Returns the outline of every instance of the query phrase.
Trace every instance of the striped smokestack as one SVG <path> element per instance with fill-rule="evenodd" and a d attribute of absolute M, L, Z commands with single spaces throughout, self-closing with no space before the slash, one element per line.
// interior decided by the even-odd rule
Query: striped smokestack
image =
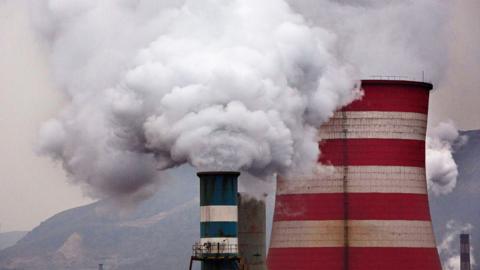
<path fill-rule="evenodd" d="M 378 80 L 363 80 L 364 97 L 335 113 L 332 119 L 322 127 L 320 133 L 321 163 L 333 165 L 334 171 L 331 175 L 310 179 L 278 179 L 276 202 L 268 262 L 269 270 L 315 269 L 344 270 L 348 269 L 363 270 L 379 269 L 400 270 L 441 270 L 432 227 L 429 210 L 425 170 L 425 139 L 427 123 L 429 92 L 432 88 L 431 84 L 419 82 Z"/>
<path fill-rule="evenodd" d="M 200 186 L 201 230 L 202 262 L 202 270 L 227 270 L 234 269 L 237 263 L 236 259 L 238 255 L 238 216 L 237 207 L 238 203 L 237 194 L 237 183 L 240 172 L 201 172 L 197 174 L 200 179 Z"/>

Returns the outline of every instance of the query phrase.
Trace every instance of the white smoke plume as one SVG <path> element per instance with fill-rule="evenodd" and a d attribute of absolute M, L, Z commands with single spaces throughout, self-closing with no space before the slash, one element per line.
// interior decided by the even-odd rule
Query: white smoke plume
<path fill-rule="evenodd" d="M 70 102 L 56 119 L 52 119 L 41 128 L 39 141 L 40 151 L 61 162 L 74 181 L 85 184 L 94 196 L 128 196 L 140 194 L 158 181 L 160 171 L 188 162 L 199 170 L 242 170 L 257 177 L 296 170 L 309 171 L 315 166 L 318 153 L 316 133 L 319 126 L 329 118 L 336 109 L 352 101 L 358 94 L 354 70 L 337 59 L 336 36 L 326 30 L 311 26 L 282 0 L 208 0 L 204 1 L 110 0 L 44 0 L 31 2 L 33 20 L 50 51 L 53 73 L 60 88 L 65 90 Z"/>
<path fill-rule="evenodd" d="M 453 191 L 457 183 L 458 171 L 457 165 L 453 157 L 453 153 L 456 148 L 466 143 L 468 137 L 459 135 L 459 133 L 453 122 L 449 121 L 445 122 L 441 122 L 431 130 L 426 142 L 426 170 L 428 187 L 431 192 L 436 195 L 440 195 L 447 194 Z"/>
<path fill-rule="evenodd" d="M 389 0 L 385 1 L 373 0 L 289 0 L 290 4 L 298 11 L 303 14 L 316 25 L 332 30 L 339 35 L 339 50 L 345 58 L 356 66 L 360 70 L 362 78 L 368 78 L 372 76 L 400 76 L 406 79 L 410 79 L 440 82 L 445 70 L 448 66 L 448 46 L 449 23 L 453 10 L 451 6 L 454 1 L 423 0 Z"/>
<path fill-rule="evenodd" d="M 464 224 L 459 223 L 454 220 L 449 220 L 446 225 L 447 231 L 439 246 L 437 248 L 439 253 L 444 259 L 442 263 L 444 270 L 460 270 L 460 254 L 459 235 L 462 233 L 470 233 L 474 226 L 468 223 Z M 472 266 L 476 265 L 475 260 L 474 251 L 474 247 L 470 241 L 470 258 Z"/>

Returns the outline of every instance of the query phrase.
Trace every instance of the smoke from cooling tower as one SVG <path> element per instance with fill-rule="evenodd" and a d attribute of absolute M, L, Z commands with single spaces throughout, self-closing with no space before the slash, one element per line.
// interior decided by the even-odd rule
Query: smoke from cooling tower
<path fill-rule="evenodd" d="M 404 76 L 410 79 L 423 80 L 422 72 L 425 72 L 425 80 L 434 82 L 436 84 L 440 81 L 448 65 L 447 45 L 448 35 L 448 25 L 452 10 L 453 1 L 421 0 L 391 0 L 387 1 L 371 0 L 291 0 L 290 3 L 293 7 L 316 25 L 326 28 L 338 34 L 339 50 L 345 59 L 354 64 L 360 71 L 362 78 L 368 78 L 375 75 L 387 75 Z"/>
<path fill-rule="evenodd" d="M 404 75 L 417 78 L 426 70 L 427 79 L 437 81 L 442 75 L 445 65 L 445 27 L 448 16 L 448 2 L 432 0 L 404 1 L 301 0 L 285 2 L 281 0 L 184 1 L 180 0 L 160 1 L 151 0 L 93 1 L 44 0 L 31 2 L 33 21 L 43 41 L 50 48 L 52 69 L 58 85 L 68 95 L 69 103 L 56 119 L 49 120 L 40 131 L 40 151 L 60 161 L 75 182 L 82 183 L 96 196 L 111 196 L 141 194 L 157 183 L 160 171 L 188 162 L 200 170 L 242 170 L 256 176 L 311 170 L 318 155 L 316 130 L 336 109 L 355 99 L 354 83 L 356 79 L 373 75 Z"/>
<path fill-rule="evenodd" d="M 354 70 L 338 61 L 335 49 L 337 45 L 335 35 L 319 27 L 311 27 L 282 0 L 257 1 L 249 0 L 172 1 L 159 4 L 157 0 L 91 1 L 52 1 L 32 1 L 33 19 L 44 41 L 50 49 L 53 72 L 58 84 L 67 94 L 69 103 L 56 119 L 49 120 L 40 130 L 39 151 L 61 162 L 74 181 L 85 185 L 94 196 L 119 196 L 144 194 L 144 190 L 157 183 L 161 171 L 188 162 L 200 170 L 242 170 L 254 175 L 266 175 L 276 172 L 286 173 L 293 170 L 309 171 L 315 166 L 318 153 L 316 133 L 319 126 L 329 118 L 336 109 L 356 98 Z"/>
<path fill-rule="evenodd" d="M 455 188 L 457 182 L 458 172 L 457 165 L 453 157 L 453 153 L 455 149 L 464 144 L 465 144 L 468 138 L 460 135 L 453 122 L 449 121 L 450 122 L 443 122 L 434 128 L 432 130 L 427 138 L 426 145 L 426 167 L 428 187 L 435 195 L 448 194 Z"/>
<path fill-rule="evenodd" d="M 339 50 L 342 56 L 353 64 L 364 78 L 374 75 L 385 75 L 404 76 L 408 79 L 434 81 L 436 87 L 443 82 L 442 78 L 448 65 L 449 56 L 445 54 L 448 45 L 446 41 L 450 30 L 448 26 L 453 15 L 453 10 L 454 1 L 421 0 L 417 1 L 392 0 L 388 1 L 368 0 L 322 0 L 318 1 L 306 0 L 291 0 L 290 3 L 294 9 L 301 13 L 310 21 L 333 32 L 338 34 Z M 455 186 L 458 173 L 457 166 L 452 155 L 456 145 L 464 142 L 466 138 L 459 136 L 458 131 L 452 122 L 445 122 L 438 125 L 429 136 L 427 140 L 427 172 L 429 189 L 436 195 L 450 193 Z"/>

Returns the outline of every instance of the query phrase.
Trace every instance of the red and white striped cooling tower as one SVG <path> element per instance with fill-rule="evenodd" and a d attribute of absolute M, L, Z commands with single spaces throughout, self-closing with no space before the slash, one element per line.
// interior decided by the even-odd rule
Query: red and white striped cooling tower
<path fill-rule="evenodd" d="M 378 80 L 364 80 L 362 84 L 364 91 L 364 97 L 335 113 L 334 117 L 321 128 L 320 163 L 333 165 L 334 172 L 316 179 L 291 179 L 278 181 L 274 218 L 268 261 L 269 270 L 319 269 L 334 270 L 440 270 L 441 268 L 434 238 L 429 209 L 425 170 L 425 142 L 430 84 L 421 82 Z"/>

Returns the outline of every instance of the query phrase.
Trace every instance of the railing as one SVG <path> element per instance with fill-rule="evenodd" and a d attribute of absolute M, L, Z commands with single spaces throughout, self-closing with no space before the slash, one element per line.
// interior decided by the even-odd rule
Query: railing
<path fill-rule="evenodd" d="M 203 244 L 199 243 L 195 243 L 192 247 L 192 256 L 198 258 L 211 257 L 215 257 L 236 256 L 238 253 L 238 244 L 231 244 L 215 242 L 208 242 Z"/>
<path fill-rule="evenodd" d="M 221 262 L 229 264 L 229 269 L 236 270 L 248 270 L 249 268 L 245 261 L 243 257 L 239 256 L 238 251 L 238 244 L 232 244 L 216 242 L 208 242 L 203 244 L 199 243 L 195 243 L 192 247 L 192 255 L 190 259 L 189 270 L 192 270 L 192 266 L 194 261 L 210 262 L 211 263 Z"/>
<path fill-rule="evenodd" d="M 422 73 L 422 77 L 421 79 L 414 77 L 407 76 L 389 75 L 375 75 L 369 76 L 369 78 L 379 80 L 400 80 L 409 81 L 426 82 L 430 82 L 425 80 L 425 75 L 426 74 Z"/>
<path fill-rule="evenodd" d="M 402 76 L 388 75 L 373 75 L 369 78 L 384 80 L 415 80 L 414 78 L 406 76 Z"/>

